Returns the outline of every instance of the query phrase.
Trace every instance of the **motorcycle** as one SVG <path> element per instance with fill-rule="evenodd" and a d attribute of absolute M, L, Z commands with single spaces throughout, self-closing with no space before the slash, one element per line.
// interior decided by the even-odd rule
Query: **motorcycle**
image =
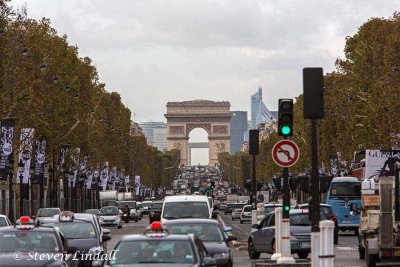
<path fill-rule="evenodd" d="M 125 213 L 122 214 L 122 219 L 123 219 L 125 223 L 128 223 L 130 219 L 129 216 L 129 214 L 125 212 Z"/>

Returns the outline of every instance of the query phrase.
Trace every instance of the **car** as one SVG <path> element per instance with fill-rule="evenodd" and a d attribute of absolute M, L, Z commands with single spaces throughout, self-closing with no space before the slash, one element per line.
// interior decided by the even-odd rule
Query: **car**
<path fill-rule="evenodd" d="M 124 209 L 126 205 L 130 208 L 130 214 L 129 219 L 133 220 L 136 222 L 142 218 L 138 215 L 137 208 L 137 202 L 132 200 L 127 200 L 129 201 L 117 201 L 117 205 L 120 213 L 123 214 L 123 209 Z"/>
<path fill-rule="evenodd" d="M 98 216 L 100 214 L 100 210 L 98 209 L 87 209 L 83 211 L 83 213 L 92 214 L 96 216 Z"/>
<path fill-rule="evenodd" d="M 150 210 L 153 203 L 153 201 L 143 201 L 142 204 L 143 205 L 143 209 L 142 214 L 145 215 L 150 213 Z"/>
<path fill-rule="evenodd" d="M 242 210 L 240 214 L 240 223 L 242 224 L 246 221 L 251 222 L 252 218 L 252 205 L 245 205 Z"/>
<path fill-rule="evenodd" d="M 321 217 L 320 215 L 321 220 L 332 220 L 334 223 L 335 228 L 334 229 L 334 243 L 335 245 L 338 244 L 338 237 L 339 227 L 337 217 L 334 213 L 332 208 L 330 205 L 326 204 L 320 204 L 320 211 Z M 298 208 L 303 209 L 308 209 L 309 205 L 308 203 L 303 203 L 298 205 Z"/>
<path fill-rule="evenodd" d="M 247 204 L 243 203 L 235 203 L 233 207 L 232 208 L 232 221 L 234 221 L 236 219 L 240 219 L 240 217 L 243 207 Z"/>
<path fill-rule="evenodd" d="M 167 266 L 186 267 L 215 266 L 216 262 L 213 258 L 209 257 L 208 252 L 204 245 L 199 238 L 192 234 L 184 235 L 178 235 L 170 234 L 168 230 L 164 228 L 160 222 L 154 222 L 140 235 L 127 235 L 123 236 L 113 250 L 115 254 L 105 261 L 98 261 L 93 263 L 92 266 Z"/>
<path fill-rule="evenodd" d="M 112 238 L 108 235 L 102 235 L 101 231 L 97 230 L 93 219 L 92 219 L 94 215 L 89 214 L 85 214 L 73 213 L 69 211 L 64 211 L 58 215 L 54 216 L 53 226 L 57 226 L 62 232 L 67 240 L 69 245 L 76 247 L 79 255 L 89 254 L 91 255 L 102 254 L 106 253 L 103 248 L 103 244 Z M 79 266 L 90 266 L 92 261 L 88 259 L 79 259 Z"/>
<path fill-rule="evenodd" d="M 17 221 L 15 226 L 0 227 L 0 266 L 25 266 L 78 266 L 78 261 L 73 260 L 72 254 L 76 253 L 77 249 L 71 246 L 69 247 L 66 239 L 58 227 L 43 227 L 35 225 L 34 221 L 28 216 L 21 216 Z M 45 255 L 54 255 L 54 257 L 49 257 Z"/>
<path fill-rule="evenodd" d="M 161 216 L 161 212 L 163 204 L 163 201 L 154 201 L 151 207 L 149 215 L 149 220 L 151 224 L 154 221 L 160 221 Z"/>
<path fill-rule="evenodd" d="M 224 212 L 225 214 L 232 213 L 232 208 L 234 207 L 235 203 L 227 203 L 226 205 L 226 209 L 225 207 Z"/>
<path fill-rule="evenodd" d="M 99 220 L 101 226 L 105 225 L 108 226 L 117 226 L 119 229 L 122 228 L 122 220 L 118 207 L 114 206 L 105 206 L 100 209 Z"/>
<path fill-rule="evenodd" d="M 177 219 L 167 221 L 164 226 L 173 234 L 188 234 L 192 233 L 196 235 L 203 243 L 210 255 L 212 257 L 216 260 L 217 266 L 222 267 L 229 267 L 233 266 L 233 260 L 231 248 L 229 246 L 229 241 L 236 240 L 236 237 L 232 235 L 227 235 L 221 228 L 216 220 L 210 219 Z"/>
<path fill-rule="evenodd" d="M 35 219 L 35 223 L 38 224 L 40 224 L 40 220 L 41 220 L 45 218 L 51 218 L 55 215 L 59 214 L 61 212 L 60 208 L 42 208 L 38 209 Z"/>
<path fill-rule="evenodd" d="M 161 214 L 161 222 L 163 223 L 170 219 L 189 218 L 212 218 L 212 213 L 211 208 L 209 205 L 209 201 L 207 197 L 203 195 L 198 196 L 194 195 L 180 195 L 178 196 L 167 196 L 164 201 Z"/>
<path fill-rule="evenodd" d="M 309 218 L 308 210 L 293 209 L 289 211 L 290 225 L 290 230 L 291 234 L 290 238 L 291 246 L 291 253 L 297 253 L 300 259 L 306 259 L 311 251 L 311 222 Z M 258 259 L 261 253 L 266 253 L 273 254 L 275 251 L 275 213 L 271 212 L 258 224 L 252 224 L 252 231 L 248 239 L 248 254 L 251 259 Z"/>
<path fill-rule="evenodd" d="M 1 215 L 0 213 L 0 227 L 12 226 L 12 224 L 6 215 Z"/>
<path fill-rule="evenodd" d="M 266 217 L 265 216 L 271 212 L 272 212 L 278 207 L 282 207 L 282 204 L 280 203 L 270 203 L 264 204 L 260 203 L 257 205 L 263 205 L 259 208 L 257 208 L 257 223 L 261 222 L 262 219 Z"/>

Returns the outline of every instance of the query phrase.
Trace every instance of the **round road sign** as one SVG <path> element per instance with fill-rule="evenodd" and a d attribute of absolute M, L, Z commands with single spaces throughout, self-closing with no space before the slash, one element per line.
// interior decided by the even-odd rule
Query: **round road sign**
<path fill-rule="evenodd" d="M 273 159 L 278 166 L 285 167 L 290 167 L 292 166 L 298 161 L 300 153 L 298 146 L 293 141 L 287 140 L 282 140 L 277 142 L 274 146 L 272 150 L 272 155 Z"/>

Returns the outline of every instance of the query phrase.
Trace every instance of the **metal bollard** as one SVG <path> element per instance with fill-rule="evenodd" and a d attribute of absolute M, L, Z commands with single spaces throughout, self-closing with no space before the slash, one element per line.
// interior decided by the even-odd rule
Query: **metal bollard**
<path fill-rule="evenodd" d="M 282 213 L 282 208 L 280 207 L 276 208 L 275 209 L 275 246 L 276 250 L 274 254 L 271 256 L 271 260 L 276 260 L 280 258 L 281 256 L 281 231 Z"/>
<path fill-rule="evenodd" d="M 295 260 L 294 259 L 291 255 L 291 246 L 290 239 L 291 235 L 290 228 L 290 219 L 286 219 L 284 218 L 282 219 L 281 232 L 281 257 L 277 260 L 277 264 L 295 264 Z"/>
<path fill-rule="evenodd" d="M 320 232 L 311 232 L 311 267 L 320 267 L 319 256 L 319 248 L 320 236 Z"/>
<path fill-rule="evenodd" d="M 257 220 L 257 210 L 252 210 L 252 217 L 251 222 L 252 220 L 251 224 L 254 225 L 252 224 L 257 224 L 258 223 Z"/>
<path fill-rule="evenodd" d="M 325 221 L 320 221 L 319 225 L 320 229 L 320 234 L 319 251 L 320 253 L 319 258 L 320 266 L 329 267 L 333 267 L 334 265 L 334 222 L 330 220 L 323 220 Z"/>

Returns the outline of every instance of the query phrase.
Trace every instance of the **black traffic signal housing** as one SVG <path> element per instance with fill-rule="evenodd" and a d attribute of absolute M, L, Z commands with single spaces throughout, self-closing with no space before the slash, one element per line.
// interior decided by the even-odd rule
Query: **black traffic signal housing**
<path fill-rule="evenodd" d="M 293 99 L 279 99 L 278 108 L 278 135 L 286 137 L 287 136 L 292 136 L 293 134 Z"/>
<path fill-rule="evenodd" d="M 252 181 L 249 179 L 245 181 L 245 188 L 249 191 L 251 191 L 252 187 Z"/>
<path fill-rule="evenodd" d="M 254 130 L 254 129 L 249 131 L 249 154 L 252 155 L 258 155 L 259 153 L 259 130 Z"/>
<path fill-rule="evenodd" d="M 211 183 L 210 187 L 211 191 L 213 191 L 215 187 L 215 181 L 211 181 Z"/>
<path fill-rule="evenodd" d="M 303 111 L 305 119 L 324 119 L 324 87 L 323 68 L 303 68 Z"/>
<path fill-rule="evenodd" d="M 272 178 L 273 183 L 277 191 L 281 191 L 283 187 L 283 179 L 280 177 L 276 177 Z"/>

